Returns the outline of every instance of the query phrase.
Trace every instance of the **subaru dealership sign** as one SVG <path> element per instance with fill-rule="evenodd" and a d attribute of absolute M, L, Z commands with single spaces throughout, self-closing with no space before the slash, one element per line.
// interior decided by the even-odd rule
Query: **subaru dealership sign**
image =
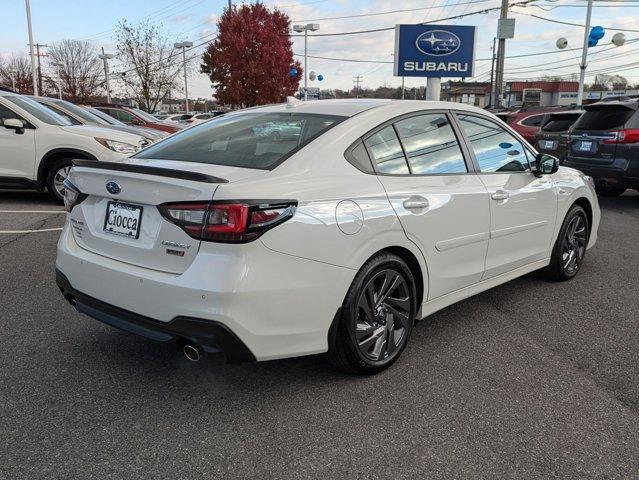
<path fill-rule="evenodd" d="M 473 77 L 474 71 L 476 32 L 476 27 L 472 26 L 444 25 L 397 25 L 395 35 L 395 61 L 394 72 L 395 76 L 430 77 Z"/>

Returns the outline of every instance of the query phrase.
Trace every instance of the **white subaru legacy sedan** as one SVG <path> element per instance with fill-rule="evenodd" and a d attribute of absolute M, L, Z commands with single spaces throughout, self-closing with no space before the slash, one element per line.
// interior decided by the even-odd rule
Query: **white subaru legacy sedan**
<path fill-rule="evenodd" d="M 64 296 L 78 311 L 112 326 L 160 342 L 177 344 L 192 361 L 206 354 L 229 361 L 266 360 L 325 352 L 342 368 L 367 375 L 387 368 L 399 357 L 408 342 L 415 321 L 453 303 L 542 267 L 555 280 L 569 280 L 580 271 L 586 250 L 595 243 L 601 213 L 590 178 L 573 169 L 559 167 L 556 158 L 540 154 L 489 112 L 457 103 L 372 100 L 335 100 L 300 102 L 290 98 L 288 103 L 232 112 L 164 139 L 120 163 L 77 161 L 66 182 L 67 221 L 58 244 L 57 282 Z"/>

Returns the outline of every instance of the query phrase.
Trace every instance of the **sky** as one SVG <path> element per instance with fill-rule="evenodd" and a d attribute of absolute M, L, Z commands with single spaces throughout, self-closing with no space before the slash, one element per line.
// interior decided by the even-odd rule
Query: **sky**
<path fill-rule="evenodd" d="M 228 2 L 219 0 L 102 0 L 31 0 L 34 42 L 49 44 L 65 39 L 87 40 L 110 53 L 115 53 L 114 29 L 120 20 L 125 19 L 130 23 L 149 21 L 159 26 L 174 41 L 190 40 L 198 44 L 214 38 L 217 21 Z M 554 45 L 559 37 L 568 38 L 568 48 L 581 48 L 585 28 L 550 21 L 585 24 L 586 0 L 538 0 L 532 5 L 511 8 L 509 17 L 516 19 L 515 38 L 507 41 L 505 70 L 507 79 L 530 79 L 548 75 L 563 75 L 568 79 L 579 72 L 580 51 L 561 51 Z M 294 23 L 320 23 L 319 35 L 389 27 L 402 23 L 429 22 L 500 6 L 500 0 L 267 0 L 265 5 L 285 11 Z M 399 86 L 402 79 L 393 76 L 394 30 L 366 34 L 309 37 L 308 48 L 309 60 L 308 69 L 323 74 L 324 81 L 309 82 L 310 87 L 352 89 L 354 75 L 363 76 L 362 87 Z M 595 73 L 621 74 L 632 83 L 639 83 L 639 63 L 636 59 L 639 52 L 639 31 L 639 0 L 595 0 L 591 24 L 606 27 L 606 35 L 597 48 L 589 50 L 588 82 L 592 82 Z M 0 56 L 28 55 L 28 38 L 25 5 L 23 1 L 2 0 L 3 14 L 0 18 Z M 440 22 L 446 25 L 473 25 L 478 27 L 476 75 L 473 79 L 486 81 L 490 80 L 491 48 L 500 11 L 493 11 Z M 209 98 L 212 93 L 209 79 L 195 70 L 189 76 L 190 98 Z M 622 47 L 613 47 L 610 41 L 613 34 L 621 30 L 630 42 Z M 294 38 L 293 50 L 299 60 L 303 61 L 303 38 Z M 424 85 L 425 79 L 406 78 L 407 88 Z M 118 71 L 117 60 L 112 60 L 111 71 Z M 340 60 L 317 59 L 312 56 L 327 57 Z M 204 50 L 203 46 L 190 53 L 196 54 Z"/>

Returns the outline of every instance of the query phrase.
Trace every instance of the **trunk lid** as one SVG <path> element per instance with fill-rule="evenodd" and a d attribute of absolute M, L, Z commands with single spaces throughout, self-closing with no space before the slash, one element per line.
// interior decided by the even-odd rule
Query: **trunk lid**
<path fill-rule="evenodd" d="M 127 159 L 121 163 L 85 161 L 76 161 L 69 177 L 70 182 L 88 197 L 73 209 L 69 215 L 74 237 L 80 247 L 97 254 L 133 265 L 174 274 L 183 273 L 195 259 L 201 242 L 191 237 L 182 229 L 162 216 L 157 206 L 164 203 L 175 202 L 210 201 L 219 185 L 255 176 L 266 175 L 266 171 L 185 162 L 139 159 Z M 124 224 L 118 224 L 118 217 L 124 218 Z"/>

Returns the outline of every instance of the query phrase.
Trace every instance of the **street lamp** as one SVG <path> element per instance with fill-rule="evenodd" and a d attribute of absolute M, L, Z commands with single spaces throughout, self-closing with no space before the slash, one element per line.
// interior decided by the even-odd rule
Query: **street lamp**
<path fill-rule="evenodd" d="M 319 24 L 314 23 L 310 23 L 305 25 L 300 25 L 298 24 L 293 26 L 293 30 L 299 33 L 304 32 L 304 100 L 307 100 L 308 68 L 307 70 L 307 53 L 308 31 L 316 31 L 320 28 Z"/>
<path fill-rule="evenodd" d="M 102 46 L 102 54 L 98 55 L 99 58 L 103 60 L 104 70 L 105 74 L 105 78 L 107 97 L 107 103 L 111 103 L 110 85 L 109 78 L 109 71 L 108 60 L 114 58 L 114 54 L 106 54 Z"/>
<path fill-rule="evenodd" d="M 188 88 L 187 77 L 186 64 L 185 49 L 193 47 L 193 42 L 187 41 L 175 43 L 174 48 L 178 49 L 182 49 L 183 63 L 184 76 L 185 98 L 185 113 L 188 113 L 189 109 L 188 98 Z"/>

